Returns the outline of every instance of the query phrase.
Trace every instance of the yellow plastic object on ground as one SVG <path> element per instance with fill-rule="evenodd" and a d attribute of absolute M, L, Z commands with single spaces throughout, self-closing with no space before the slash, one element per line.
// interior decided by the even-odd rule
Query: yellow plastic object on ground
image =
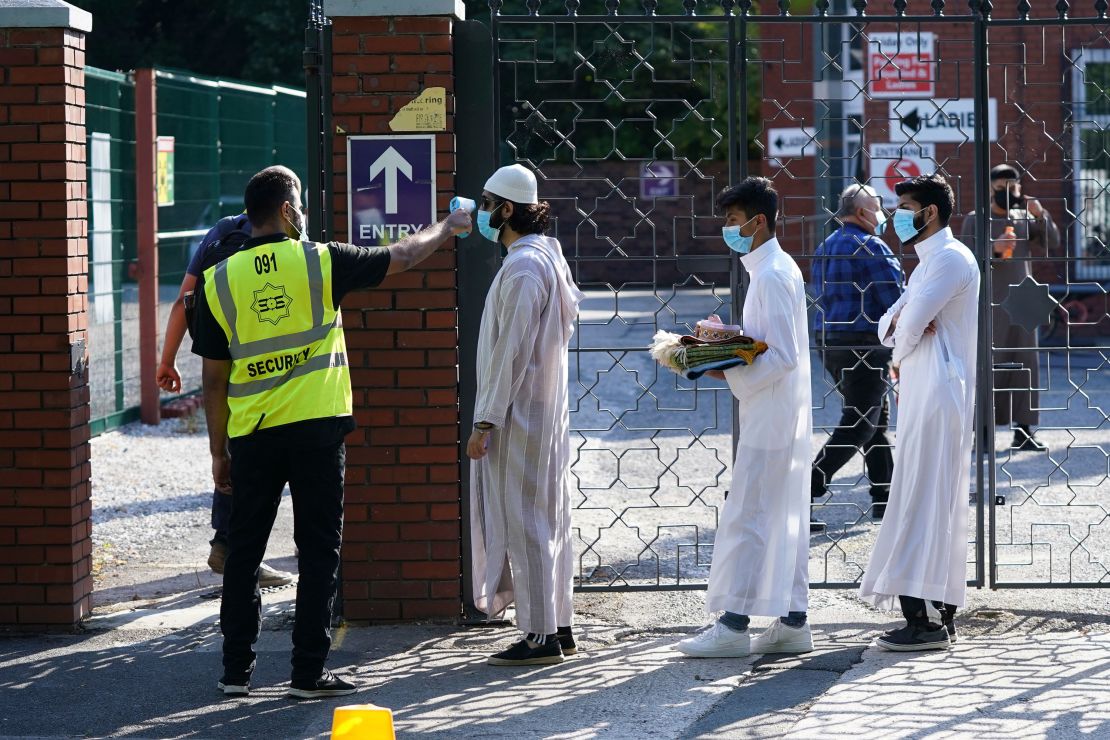
<path fill-rule="evenodd" d="M 369 704 L 338 707 L 334 710 L 331 740 L 395 740 L 392 712 L 390 709 Z"/>

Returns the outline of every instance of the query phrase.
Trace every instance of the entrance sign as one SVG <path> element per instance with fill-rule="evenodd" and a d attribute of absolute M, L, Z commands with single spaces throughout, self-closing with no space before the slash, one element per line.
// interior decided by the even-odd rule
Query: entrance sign
<path fill-rule="evenodd" d="M 868 182 L 879 194 L 885 206 L 892 207 L 898 200 L 893 188 L 899 181 L 925 174 L 932 174 L 936 169 L 935 144 L 899 143 L 873 144 L 869 146 L 870 178 Z"/>
<path fill-rule="evenodd" d="M 351 243 L 361 246 L 386 246 L 435 222 L 436 210 L 435 136 L 431 135 L 352 136 L 347 139 L 348 236 Z"/>

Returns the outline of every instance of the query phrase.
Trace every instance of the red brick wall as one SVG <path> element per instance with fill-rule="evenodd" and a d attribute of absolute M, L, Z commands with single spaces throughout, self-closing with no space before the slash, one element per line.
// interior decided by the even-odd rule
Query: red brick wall
<path fill-rule="evenodd" d="M 90 535 L 89 390 L 84 348 L 87 327 L 86 140 L 84 117 L 84 35 L 60 29 L 0 29 L 0 392 L 0 624 L 27 626 L 71 626 L 90 611 Z"/>
<path fill-rule="evenodd" d="M 358 430 L 349 437 L 343 556 L 344 616 L 353 620 L 386 620 L 457 617 L 461 611 L 459 393 L 458 382 L 456 264 L 453 245 L 448 245 L 413 270 L 390 278 L 378 288 L 354 294 L 345 299 L 344 323 L 349 353 Z M 390 134 L 389 119 L 428 86 L 445 86 L 448 96 L 448 131 L 436 137 L 439 210 L 444 215 L 454 188 L 453 88 L 451 18 L 347 18 L 333 18 L 333 122 L 349 134 Z M 335 218 L 339 240 L 347 239 L 346 140 L 339 134 L 334 138 Z"/>

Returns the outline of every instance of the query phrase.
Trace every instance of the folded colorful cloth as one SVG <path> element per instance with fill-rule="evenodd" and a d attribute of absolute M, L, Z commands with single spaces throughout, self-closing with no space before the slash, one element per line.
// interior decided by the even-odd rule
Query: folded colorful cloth
<path fill-rule="evenodd" d="M 738 365 L 751 364 L 740 357 L 733 357 L 727 359 L 701 364 L 683 371 L 679 373 L 689 380 L 696 380 L 709 371 L 714 370 L 724 370 Z"/>
<path fill-rule="evenodd" d="M 698 324 L 694 335 L 680 335 L 663 331 L 657 332 L 650 348 L 653 358 L 660 364 L 678 374 L 694 379 L 713 369 L 722 369 L 742 364 L 750 364 L 767 349 L 767 344 L 742 335 L 740 327 L 721 324 L 716 316 Z"/>

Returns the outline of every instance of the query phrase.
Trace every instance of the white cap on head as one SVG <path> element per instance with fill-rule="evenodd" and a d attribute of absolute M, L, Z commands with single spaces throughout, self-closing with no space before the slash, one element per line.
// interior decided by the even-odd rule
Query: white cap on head
<path fill-rule="evenodd" d="M 484 190 L 513 202 L 521 204 L 538 204 L 538 189 L 536 177 L 530 170 L 519 164 L 514 164 L 497 169 L 485 183 Z"/>

